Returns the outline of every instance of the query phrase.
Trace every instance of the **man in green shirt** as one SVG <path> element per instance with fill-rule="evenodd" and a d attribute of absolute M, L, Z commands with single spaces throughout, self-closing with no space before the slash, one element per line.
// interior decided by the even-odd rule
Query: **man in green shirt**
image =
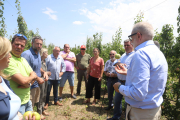
<path fill-rule="evenodd" d="M 32 104 L 30 100 L 30 87 L 33 82 L 37 79 L 37 75 L 36 74 L 29 65 L 27 61 L 22 56 L 21 58 L 21 53 L 22 53 L 25 47 L 27 40 L 26 36 L 25 36 L 21 34 L 16 34 L 12 39 L 12 50 L 11 52 L 12 58 L 10 58 L 9 68 L 4 69 L 4 73 L 10 75 L 10 80 L 9 78 L 11 88 L 12 88 L 16 95 L 20 97 L 21 101 L 21 106 L 19 110 L 20 113 L 23 114 L 27 111 L 33 111 L 32 106 Z M 40 84 L 44 82 L 39 80 L 38 83 Z"/>
<path fill-rule="evenodd" d="M 91 57 L 90 55 L 86 53 L 86 46 L 84 45 L 82 45 L 80 49 L 80 53 L 76 55 L 76 62 L 75 67 L 77 70 L 78 85 L 77 86 L 77 94 L 75 95 L 80 95 L 81 87 L 81 82 L 84 76 L 85 84 L 86 86 L 87 82 L 86 76 L 87 70 L 88 65 L 89 67 L 89 62 Z"/>

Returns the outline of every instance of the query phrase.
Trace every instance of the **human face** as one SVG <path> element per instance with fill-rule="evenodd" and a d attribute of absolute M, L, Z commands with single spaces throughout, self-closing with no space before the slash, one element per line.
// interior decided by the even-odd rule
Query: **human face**
<path fill-rule="evenodd" d="M 57 58 L 60 52 L 60 48 L 56 48 L 53 50 L 53 54 L 55 58 Z"/>
<path fill-rule="evenodd" d="M 8 59 L 12 57 L 10 53 L 8 52 L 3 59 L 0 60 L 0 70 L 2 70 L 8 67 L 9 65 L 10 59 Z M 1 58 L 4 56 L 2 55 L 0 57 Z"/>
<path fill-rule="evenodd" d="M 133 33 L 129 36 L 131 36 L 131 43 L 135 49 L 140 43 L 140 39 L 142 38 L 142 34 L 138 32 L 136 33 L 137 34 Z"/>
<path fill-rule="evenodd" d="M 83 54 L 84 54 L 86 50 L 85 48 L 81 48 L 80 50 L 82 55 Z"/>
<path fill-rule="evenodd" d="M 70 50 L 70 49 L 69 45 L 65 45 L 64 48 L 64 52 L 68 53 Z"/>
<path fill-rule="evenodd" d="M 93 52 L 94 56 L 99 56 L 99 51 L 96 49 L 94 49 Z"/>
<path fill-rule="evenodd" d="M 22 52 L 23 52 L 24 48 L 25 48 L 26 40 L 22 40 L 18 38 L 16 38 L 12 44 L 12 54 L 17 57 L 20 57 Z"/>
<path fill-rule="evenodd" d="M 46 52 L 43 52 L 43 57 L 46 58 L 47 58 L 48 54 L 47 50 Z"/>
<path fill-rule="evenodd" d="M 32 43 L 32 47 L 33 49 L 36 53 L 40 51 L 42 47 L 43 41 L 39 39 L 35 39 L 34 43 L 33 41 Z"/>
<path fill-rule="evenodd" d="M 109 55 L 110 55 L 110 59 L 113 60 L 115 59 L 115 52 L 111 51 Z"/>
<path fill-rule="evenodd" d="M 129 53 L 133 51 L 133 47 L 130 41 L 129 42 L 125 42 L 124 45 L 124 46 L 126 53 Z"/>

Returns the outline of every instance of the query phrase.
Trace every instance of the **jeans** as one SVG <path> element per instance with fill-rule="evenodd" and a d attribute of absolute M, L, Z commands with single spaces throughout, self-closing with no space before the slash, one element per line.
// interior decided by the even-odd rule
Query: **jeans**
<path fill-rule="evenodd" d="M 112 106 L 113 98 L 114 89 L 113 85 L 117 82 L 118 82 L 118 78 L 116 77 L 107 77 L 107 83 L 108 95 L 108 99 L 109 101 L 108 105 L 109 107 Z"/>
<path fill-rule="evenodd" d="M 113 118 L 119 120 L 121 116 L 122 110 L 122 101 L 123 95 L 119 93 L 116 92 L 115 94 L 114 101 L 115 104 L 114 109 L 114 114 Z M 124 85 L 126 84 L 121 82 L 122 85 Z M 120 82 L 120 81 L 121 80 L 117 81 Z"/>
<path fill-rule="evenodd" d="M 46 97 L 46 104 L 49 104 L 49 100 L 50 92 L 53 85 L 53 92 L 54 98 L 54 102 L 55 104 L 58 100 L 58 88 L 60 81 L 61 80 L 48 80 L 47 94 Z"/>
<path fill-rule="evenodd" d="M 22 104 L 20 107 L 19 111 L 22 115 L 27 111 L 33 111 L 32 104 L 31 100 L 29 100 L 26 104 Z"/>

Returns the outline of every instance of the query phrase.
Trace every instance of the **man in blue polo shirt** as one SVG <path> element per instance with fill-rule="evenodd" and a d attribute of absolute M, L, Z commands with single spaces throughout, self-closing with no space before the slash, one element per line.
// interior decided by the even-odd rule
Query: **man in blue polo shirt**
<path fill-rule="evenodd" d="M 42 82 L 39 82 L 39 83 L 36 80 L 31 87 L 31 89 L 30 98 L 32 102 L 32 106 L 34 107 L 34 104 L 38 102 L 39 102 L 40 90 L 38 83 L 39 84 L 45 83 L 44 82 L 44 81 L 41 77 L 41 73 L 45 74 L 44 75 L 44 77 L 46 81 L 48 80 L 48 76 L 47 76 L 46 72 L 42 71 L 41 66 L 41 57 L 39 53 L 39 51 L 40 51 L 42 47 L 43 39 L 41 37 L 37 36 L 32 39 L 32 47 L 28 50 L 25 51 L 20 55 L 25 58 L 35 73 L 36 73 L 38 77 L 37 79 Z"/>

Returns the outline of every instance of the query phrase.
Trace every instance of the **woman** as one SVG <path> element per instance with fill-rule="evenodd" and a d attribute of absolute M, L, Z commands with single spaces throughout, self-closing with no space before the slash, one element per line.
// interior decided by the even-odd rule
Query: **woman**
<path fill-rule="evenodd" d="M 2 71 L 4 69 L 8 67 L 9 65 L 11 54 L 10 55 L 11 48 L 12 50 L 11 44 L 9 40 L 0 36 L 0 109 L 0 119 L 3 120 L 17 120 L 22 119 L 22 116 L 18 111 L 21 105 L 21 101 L 19 97 L 13 93 L 5 83 L 3 78 L 8 78 L 8 76 L 4 75 Z"/>
<path fill-rule="evenodd" d="M 37 109 L 37 112 L 41 115 L 41 119 L 45 119 L 46 118 L 42 115 L 48 116 L 50 114 L 44 111 L 44 107 L 46 99 L 47 87 L 48 84 L 46 80 L 44 83 L 39 85 L 41 93 L 40 91 L 40 97 Z M 42 71 L 49 73 L 47 74 L 50 75 L 52 74 L 49 72 L 47 72 L 47 67 L 46 64 L 45 59 L 47 58 L 48 54 L 48 50 L 46 48 L 42 48 L 40 52 L 41 58 L 41 67 Z"/>
<path fill-rule="evenodd" d="M 93 50 L 94 58 L 93 56 L 90 60 L 90 63 L 88 68 L 86 78 L 87 76 L 88 83 L 87 81 L 86 94 L 86 98 L 89 98 L 82 103 L 90 103 L 90 99 L 92 96 L 92 92 L 95 85 L 95 95 L 92 105 L 95 105 L 96 103 L 96 99 L 100 99 L 100 97 L 101 83 L 104 67 L 104 60 L 100 57 L 99 56 L 99 50 L 98 48 L 94 48 Z"/>

